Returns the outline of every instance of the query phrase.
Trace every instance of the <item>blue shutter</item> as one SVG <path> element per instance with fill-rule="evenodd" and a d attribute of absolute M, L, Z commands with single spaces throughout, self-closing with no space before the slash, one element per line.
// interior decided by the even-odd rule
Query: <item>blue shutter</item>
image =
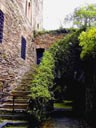
<path fill-rule="evenodd" d="M 3 36 L 3 32 L 4 22 L 4 14 L 0 9 L 0 43 L 2 43 Z"/>
<path fill-rule="evenodd" d="M 26 40 L 22 35 L 21 44 L 21 58 L 25 60 L 26 58 Z"/>

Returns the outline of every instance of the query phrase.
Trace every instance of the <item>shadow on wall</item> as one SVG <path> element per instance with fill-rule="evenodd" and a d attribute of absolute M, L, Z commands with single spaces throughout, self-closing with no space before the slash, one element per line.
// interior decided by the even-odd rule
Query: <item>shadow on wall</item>
<path fill-rule="evenodd" d="M 4 14 L 0 9 L 0 43 L 2 43 L 3 37 L 3 33 L 4 21 Z"/>
<path fill-rule="evenodd" d="M 21 58 L 25 60 L 26 58 L 26 40 L 22 35 L 21 42 Z"/>

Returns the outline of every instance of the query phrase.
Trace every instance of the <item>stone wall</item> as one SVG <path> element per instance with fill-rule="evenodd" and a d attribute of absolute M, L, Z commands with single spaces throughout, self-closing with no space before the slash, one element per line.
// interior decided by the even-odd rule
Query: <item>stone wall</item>
<path fill-rule="evenodd" d="M 17 0 L 0 0 L 0 84 L 2 84 L 5 86 L 9 86 L 8 91 L 10 91 L 10 90 L 18 85 L 19 87 L 19 83 L 24 73 L 28 71 L 30 67 L 30 65 L 35 64 L 36 61 L 35 46 L 34 42 L 32 42 L 32 27 L 26 18 L 25 15 L 20 7 L 22 5 L 18 5 Z"/>
<path fill-rule="evenodd" d="M 53 44 L 57 41 L 63 38 L 64 38 L 64 37 L 66 34 L 66 32 L 62 32 L 58 33 L 54 31 L 55 32 L 48 32 L 50 33 L 45 32 L 44 34 L 41 34 L 35 37 L 34 43 L 36 44 L 36 49 L 42 48 L 46 50 Z"/>
<path fill-rule="evenodd" d="M 64 37 L 67 33 L 67 32 L 65 29 L 62 33 L 60 30 L 54 30 L 53 32 L 51 31 L 43 33 L 45 32 L 40 33 L 42 32 L 40 32 L 35 34 L 34 42 L 36 45 L 36 60 L 37 64 L 40 64 L 41 59 L 43 55 L 43 52 L 48 49 L 48 48 L 52 46 L 52 44 L 56 43 L 58 41 L 63 38 L 64 38 Z"/>

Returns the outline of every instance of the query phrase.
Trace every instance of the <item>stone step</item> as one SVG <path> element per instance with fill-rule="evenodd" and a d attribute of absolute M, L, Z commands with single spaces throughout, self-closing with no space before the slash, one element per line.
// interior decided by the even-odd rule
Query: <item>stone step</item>
<path fill-rule="evenodd" d="M 26 126 L 27 127 L 28 126 L 28 122 L 26 121 L 15 121 L 11 120 L 9 121 L 4 121 L 4 122 L 0 124 L 0 128 L 2 128 L 8 126 L 15 127 L 13 126 L 17 127 L 22 126 Z"/>
<path fill-rule="evenodd" d="M 13 110 L 13 108 L 5 108 L 7 109 L 3 108 L 0 108 L 0 111 L 5 112 L 12 112 Z M 14 111 L 17 112 L 26 112 L 27 110 L 28 109 L 24 109 L 20 108 L 19 109 L 15 108 Z"/>
<path fill-rule="evenodd" d="M 13 97 L 16 99 L 28 99 L 29 98 L 28 94 L 24 95 L 25 94 L 17 93 L 19 94 L 15 93 L 17 94 L 3 94 L 1 95 L 2 99 L 13 99 Z"/>
<path fill-rule="evenodd" d="M 22 81 L 24 82 L 20 83 L 20 86 L 23 86 L 30 87 L 31 81 Z"/>
<path fill-rule="evenodd" d="M 29 98 L 27 97 L 18 97 L 14 99 L 12 98 L 14 97 L 11 97 L 7 98 L 9 97 L 4 98 L 6 97 L 0 99 L 0 104 L 5 104 L 3 103 L 8 104 L 13 104 L 13 102 L 16 104 L 27 104 L 29 100 Z"/>
<path fill-rule="evenodd" d="M 26 91 L 30 89 L 31 88 L 27 87 L 21 86 L 21 90 L 19 87 L 14 90 L 17 91 L 21 91 L 19 90 L 23 91 Z"/>
<path fill-rule="evenodd" d="M 28 120 L 28 114 L 22 114 L 24 113 L 17 114 L 16 112 L 12 112 L 8 114 L 0 114 L 0 117 L 5 120 L 5 119 L 10 120 L 10 119 L 12 120 L 16 119 L 14 120 L 20 120 L 18 121 L 23 120 Z"/>
<path fill-rule="evenodd" d="M 26 104 L 19 104 L 15 103 L 13 107 L 13 104 L 9 104 L 5 103 L 1 105 L 0 104 L 0 108 L 9 108 L 20 109 L 18 108 L 23 109 L 27 109 L 28 105 Z"/>
<path fill-rule="evenodd" d="M 26 99 L 15 99 L 15 103 L 28 103 L 28 98 Z M 0 100 L 0 103 L 13 103 L 13 99 L 5 99 L 3 100 L 4 99 Z"/>
<path fill-rule="evenodd" d="M 0 92 L 0 95 L 5 96 L 10 96 L 10 93 L 4 92 Z"/>
<path fill-rule="evenodd" d="M 12 94 L 15 95 L 19 94 L 17 95 L 21 94 L 19 95 L 23 94 L 21 95 L 27 95 L 31 92 L 29 91 L 25 91 L 21 90 L 23 91 L 19 90 L 21 91 L 13 91 Z"/>
<path fill-rule="evenodd" d="M 10 111 L 10 112 L 14 111 L 18 112 L 17 111 L 19 112 L 26 111 L 28 107 L 28 103 L 29 97 L 28 95 L 30 94 L 30 91 L 26 91 L 30 89 L 27 88 L 29 88 L 27 84 L 23 83 L 25 84 L 22 83 L 19 87 L 16 87 L 12 92 L 6 91 L 10 89 L 10 87 L 6 85 L 5 87 L 4 85 L 3 91 L 4 91 L 3 93 L 1 89 L 1 92 L 0 97 L 1 95 L 0 104 L 0 111 L 4 111 L 2 112 L 6 111 Z M 14 101 L 14 105 L 13 107 L 13 103 Z M 26 81 L 25 79 L 24 83 Z"/>

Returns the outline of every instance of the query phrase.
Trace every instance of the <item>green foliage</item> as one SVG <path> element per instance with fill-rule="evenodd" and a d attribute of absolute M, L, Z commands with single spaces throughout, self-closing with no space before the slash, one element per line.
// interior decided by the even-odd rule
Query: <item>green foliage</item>
<path fill-rule="evenodd" d="M 66 17 L 65 20 L 66 21 L 73 21 L 73 24 L 79 27 L 79 28 L 83 27 L 87 28 L 85 27 L 89 27 L 95 25 L 96 25 L 96 5 L 92 4 L 82 7 L 78 8 L 76 8 L 73 14 Z"/>
<path fill-rule="evenodd" d="M 49 89 L 53 85 L 54 73 L 53 75 L 54 65 L 54 60 L 50 52 L 48 51 L 47 50 L 44 54 L 43 58 L 38 68 L 37 67 L 37 72 L 35 76 L 34 77 L 33 82 L 32 80 L 31 90 L 32 94 L 31 92 L 32 99 L 40 98 L 44 98 L 46 100 L 50 99 L 51 97 Z"/>
<path fill-rule="evenodd" d="M 66 105 L 66 103 L 54 103 L 54 108 L 59 109 L 63 109 L 67 110 L 65 109 L 69 110 L 67 109 L 72 110 L 72 106 L 70 105 Z"/>
<path fill-rule="evenodd" d="M 74 32 L 71 34 L 69 34 L 63 39 L 59 41 L 54 43 L 54 44 L 49 50 L 44 52 L 42 60 L 40 64 L 37 68 L 33 79 L 31 83 L 31 97 L 35 102 L 35 115 L 38 115 L 36 116 L 41 117 L 42 113 L 42 110 L 43 106 L 46 106 L 48 100 L 52 99 L 52 93 L 51 95 L 52 88 L 54 85 L 54 77 L 58 77 L 58 73 L 59 71 L 62 76 L 65 73 L 72 72 L 74 69 L 74 65 L 76 59 L 78 59 L 74 56 L 77 56 L 76 52 L 74 52 L 75 50 L 75 46 L 77 49 L 78 39 L 78 35 L 80 34 L 81 30 L 79 31 Z M 62 87 L 59 85 L 61 90 L 60 92 L 62 91 Z M 34 109 L 33 110 L 34 112 Z"/>
<path fill-rule="evenodd" d="M 33 113 L 37 118 L 39 120 L 41 120 L 45 110 L 43 110 L 46 106 L 48 101 L 51 99 L 52 99 L 52 95 L 50 89 L 51 89 L 53 85 L 54 75 L 54 60 L 52 55 L 50 51 L 45 51 L 41 62 L 39 66 L 37 68 L 35 72 L 35 74 L 31 84 L 31 95 L 30 95 L 33 101 L 36 101 L 33 103 L 33 107 L 31 108 Z"/>
<path fill-rule="evenodd" d="M 79 45 L 83 48 L 82 49 L 80 56 L 83 61 L 84 68 L 86 81 L 84 82 L 86 82 L 86 86 L 89 88 L 93 88 L 91 89 L 96 90 L 96 28 L 88 28 L 86 32 L 82 32 L 79 37 L 80 43 Z M 94 102 L 93 100 L 92 102 Z"/>
<path fill-rule="evenodd" d="M 82 51 L 80 57 L 83 58 L 87 56 L 89 56 L 94 57 L 96 54 L 96 28 L 92 28 L 88 29 L 85 33 L 84 30 L 80 35 L 79 37 L 80 43 L 79 45 L 82 47 Z"/>
<path fill-rule="evenodd" d="M 79 45 L 79 41 L 78 37 L 82 31 L 82 29 L 80 30 L 78 30 L 70 34 L 68 34 L 64 37 L 65 38 L 57 42 L 50 48 L 51 52 L 53 55 L 53 57 L 55 61 L 55 77 L 57 82 L 54 86 L 53 91 L 55 95 L 55 98 L 57 98 L 57 100 L 61 100 L 65 97 L 66 93 L 65 95 L 66 88 L 65 90 L 66 84 L 68 88 L 68 86 L 71 86 L 75 83 L 71 83 L 73 82 L 72 79 L 74 79 L 74 74 L 75 70 L 77 73 L 79 69 L 80 72 L 81 61 L 80 57 L 81 47 Z"/>
<path fill-rule="evenodd" d="M 54 46 L 50 48 L 51 52 L 53 55 L 55 62 L 55 70 L 57 75 L 58 73 L 56 72 L 60 72 L 61 75 L 69 71 L 69 72 L 73 70 L 75 65 L 74 65 L 76 58 L 77 60 L 77 55 L 79 59 L 79 55 L 75 53 L 78 52 L 80 47 L 78 46 L 79 42 L 78 37 L 80 34 L 82 30 L 76 30 L 78 31 L 74 32 L 71 34 L 66 35 L 66 37 L 63 37 L 65 38 L 57 42 L 53 45 Z"/>

